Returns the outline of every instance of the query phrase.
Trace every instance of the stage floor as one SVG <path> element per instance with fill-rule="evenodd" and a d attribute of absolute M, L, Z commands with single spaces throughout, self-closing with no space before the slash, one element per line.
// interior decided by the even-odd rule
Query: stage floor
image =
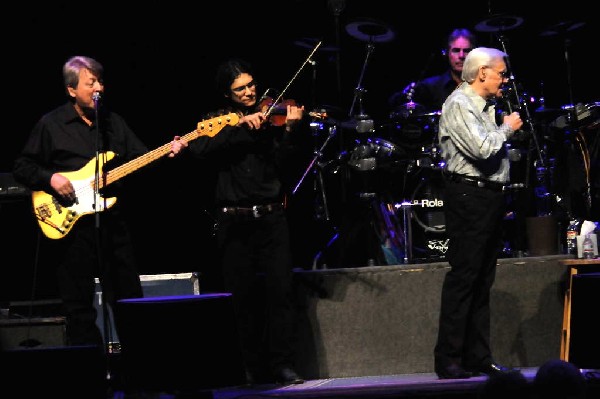
<path fill-rule="evenodd" d="M 487 376 L 480 376 L 467 379 L 441 380 L 433 373 L 410 374 L 379 376 L 372 376 L 307 380 L 304 384 L 282 386 L 278 385 L 260 385 L 249 387 L 235 387 L 219 389 L 209 392 L 181 394 L 167 393 L 146 393 L 141 397 L 158 399 L 203 398 L 223 399 L 284 398 L 364 398 L 372 399 L 385 398 L 462 398 L 478 398 L 482 387 L 486 380 Z M 600 391 L 600 370 L 582 370 L 588 382 L 588 397 L 595 397 Z M 531 386 L 538 368 L 520 368 L 521 371 Z M 111 399 L 125 399 L 129 396 L 118 390 Z"/>

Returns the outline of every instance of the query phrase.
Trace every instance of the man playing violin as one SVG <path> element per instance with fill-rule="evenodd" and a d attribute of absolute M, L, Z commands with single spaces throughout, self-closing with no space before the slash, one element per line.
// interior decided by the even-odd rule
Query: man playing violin
<path fill-rule="evenodd" d="M 257 97 L 257 86 L 252 68 L 245 60 L 229 59 L 217 68 L 216 87 L 224 102 L 223 112 L 236 112 L 241 118 L 237 126 L 226 126 L 214 137 L 204 136 L 189 143 L 189 152 L 195 157 L 209 163 L 216 173 L 215 199 L 217 228 L 216 235 L 219 257 L 222 264 L 224 288 L 232 293 L 238 329 L 249 383 L 274 381 L 287 384 L 298 384 L 304 381 L 294 370 L 293 335 L 295 328 L 294 308 L 292 290 L 292 258 L 288 222 L 284 205 L 285 185 L 281 176 L 301 130 L 304 107 L 286 104 L 285 122 L 281 127 L 269 122 L 269 112 L 260 109 Z"/>

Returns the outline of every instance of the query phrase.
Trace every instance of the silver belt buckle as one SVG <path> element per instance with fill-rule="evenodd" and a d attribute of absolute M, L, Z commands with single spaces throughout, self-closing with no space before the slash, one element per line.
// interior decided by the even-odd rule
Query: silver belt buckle
<path fill-rule="evenodd" d="M 258 209 L 258 205 L 257 207 L 256 205 L 252 207 L 252 210 L 254 218 L 259 218 L 260 216 L 259 210 Z"/>

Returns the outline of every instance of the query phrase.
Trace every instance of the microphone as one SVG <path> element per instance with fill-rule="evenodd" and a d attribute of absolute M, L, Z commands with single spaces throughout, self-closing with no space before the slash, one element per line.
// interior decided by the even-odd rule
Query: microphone
<path fill-rule="evenodd" d="M 339 16 L 341 13 L 345 8 L 346 4 L 345 0 L 328 0 L 328 6 L 335 16 Z"/>
<path fill-rule="evenodd" d="M 95 108 L 98 109 L 99 104 L 101 100 L 101 93 L 99 92 L 94 92 L 92 97 L 93 99 Z"/>

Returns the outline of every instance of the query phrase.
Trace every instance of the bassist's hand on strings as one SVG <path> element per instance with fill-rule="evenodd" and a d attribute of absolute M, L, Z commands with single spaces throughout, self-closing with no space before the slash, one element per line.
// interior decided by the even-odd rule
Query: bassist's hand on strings
<path fill-rule="evenodd" d="M 71 203 L 75 201 L 76 199 L 74 188 L 70 180 L 64 176 L 59 173 L 54 173 L 51 178 L 50 183 L 53 190 L 65 201 Z"/>

